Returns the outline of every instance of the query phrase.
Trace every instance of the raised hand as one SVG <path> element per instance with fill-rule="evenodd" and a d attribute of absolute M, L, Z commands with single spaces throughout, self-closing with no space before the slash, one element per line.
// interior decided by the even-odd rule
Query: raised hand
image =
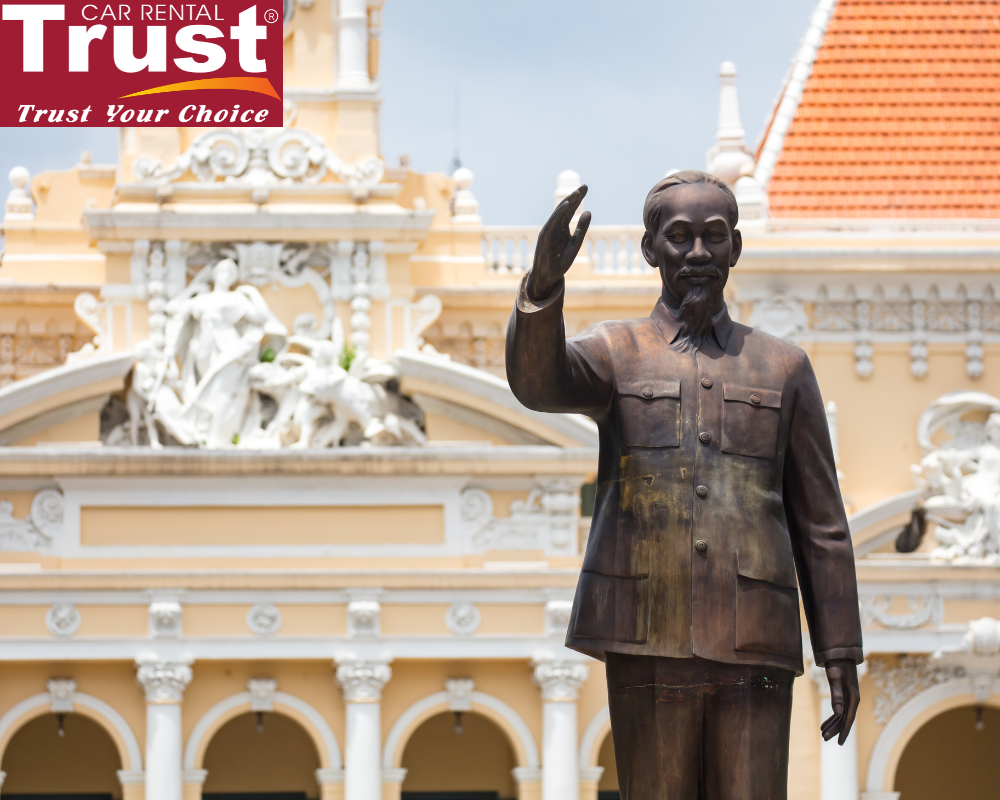
<path fill-rule="evenodd" d="M 548 297 L 571 266 L 580 250 L 591 221 L 589 210 L 581 215 L 574 233 L 570 233 L 569 224 L 588 190 L 587 185 L 582 185 L 561 201 L 543 227 L 536 243 L 533 266 L 527 278 L 526 291 L 529 298 L 534 301 L 541 301 Z"/>
<path fill-rule="evenodd" d="M 842 746 L 848 738 L 855 719 L 860 700 L 856 662 L 848 659 L 829 660 L 825 666 L 831 691 L 831 703 L 834 714 L 821 724 L 821 733 L 826 742 L 839 734 L 838 743 Z"/>

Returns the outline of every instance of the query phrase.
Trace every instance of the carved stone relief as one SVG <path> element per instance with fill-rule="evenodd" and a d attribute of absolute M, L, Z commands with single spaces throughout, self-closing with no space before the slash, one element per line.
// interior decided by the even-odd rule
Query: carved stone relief
<path fill-rule="evenodd" d="M 495 518 L 492 499 L 483 489 L 469 488 L 462 493 L 461 514 L 467 537 L 474 551 L 499 550 L 542 550 L 548 554 L 571 554 L 576 553 L 579 500 L 576 486 L 565 482 L 552 481 L 531 490 L 526 500 L 511 502 L 510 517 Z"/>
<path fill-rule="evenodd" d="M 247 613 L 247 624 L 252 633 L 260 637 L 271 636 L 280 630 L 282 622 L 282 616 L 280 610 L 272 602 L 260 602 L 253 605 Z"/>
<path fill-rule="evenodd" d="M 82 622 L 81 614 L 73 603 L 55 603 L 47 611 L 45 621 L 47 630 L 55 637 L 64 638 L 70 637 L 78 631 Z"/>
<path fill-rule="evenodd" d="M 871 679 L 878 693 L 875 699 L 874 715 L 877 721 L 884 725 L 903 704 L 921 692 L 933 686 L 961 676 L 964 672 L 953 667 L 937 664 L 926 656 L 913 656 L 903 655 L 895 665 L 886 659 L 876 657 L 870 660 Z"/>
<path fill-rule="evenodd" d="M 19 520 L 13 516 L 13 504 L 8 501 L 0 501 L 0 552 L 37 552 L 51 548 L 62 531 L 63 525 L 63 496 L 58 490 L 46 489 L 37 493 L 33 499 L 29 515 Z"/>
<path fill-rule="evenodd" d="M 860 599 L 862 622 L 866 627 L 876 624 L 889 629 L 915 629 L 929 624 L 940 625 L 943 621 L 944 601 L 940 595 L 911 595 L 906 598 L 910 613 L 904 614 L 896 614 L 891 611 L 894 596 L 862 595 Z"/>
<path fill-rule="evenodd" d="M 456 602 L 451 604 L 446 612 L 445 621 L 446 625 L 451 632 L 459 636 L 470 636 L 479 628 L 481 621 L 481 613 L 474 604 L 467 602 Z"/>

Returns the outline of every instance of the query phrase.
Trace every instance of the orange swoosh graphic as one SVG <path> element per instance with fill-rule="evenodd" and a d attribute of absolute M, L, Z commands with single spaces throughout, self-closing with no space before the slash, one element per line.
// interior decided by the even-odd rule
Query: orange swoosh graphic
<path fill-rule="evenodd" d="M 161 93 L 207 89 L 220 90 L 242 90 L 264 94 L 280 100 L 280 98 L 267 78 L 256 77 L 232 77 L 228 78 L 213 78 L 192 80 L 166 85 L 145 90 L 123 96 L 118 99 Z"/>

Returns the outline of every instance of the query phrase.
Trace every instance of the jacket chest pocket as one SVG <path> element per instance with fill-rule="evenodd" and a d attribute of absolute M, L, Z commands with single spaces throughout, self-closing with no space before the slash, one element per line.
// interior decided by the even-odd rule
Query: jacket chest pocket
<path fill-rule="evenodd" d="M 617 387 L 619 396 L 619 411 L 621 416 L 625 447 L 657 448 L 678 447 L 680 442 L 680 385 L 679 381 L 648 380 L 620 382 Z"/>
<path fill-rule="evenodd" d="M 780 419 L 781 392 L 728 384 L 723 384 L 724 399 L 721 452 L 773 460 L 775 456 Z"/>

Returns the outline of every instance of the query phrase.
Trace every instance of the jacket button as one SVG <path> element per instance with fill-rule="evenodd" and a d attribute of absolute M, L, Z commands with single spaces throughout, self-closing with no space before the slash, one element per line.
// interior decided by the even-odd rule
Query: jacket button
<path fill-rule="evenodd" d="M 708 549 L 708 545 L 706 541 L 702 540 L 697 540 L 695 544 L 695 549 L 700 552 L 704 552 Z"/>
<path fill-rule="evenodd" d="M 695 491 L 698 496 L 703 498 L 708 495 L 708 488 L 703 485 L 699 485 Z"/>
<path fill-rule="evenodd" d="M 712 438 L 711 433 L 706 431 L 700 433 L 698 439 L 704 444 L 710 443 Z"/>
<path fill-rule="evenodd" d="M 761 398 L 758 394 L 753 394 L 750 398 L 752 404 L 759 405 L 761 402 Z"/>
<path fill-rule="evenodd" d="M 701 383 L 704 388 L 709 389 L 713 386 L 713 382 L 711 378 L 706 378 L 701 379 Z"/>
<path fill-rule="evenodd" d="M 647 387 L 642 390 L 642 395 L 647 398 L 651 398 L 653 395 L 653 391 L 651 388 Z"/>

